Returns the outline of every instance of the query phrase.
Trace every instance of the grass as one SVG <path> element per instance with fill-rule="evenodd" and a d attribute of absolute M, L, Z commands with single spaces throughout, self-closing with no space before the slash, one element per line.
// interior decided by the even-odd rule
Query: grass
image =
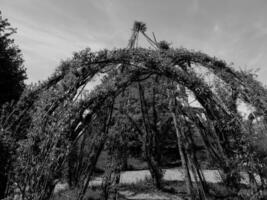
<path fill-rule="evenodd" d="M 53 200 L 72 200 L 76 199 L 78 194 L 78 190 L 76 189 L 68 189 L 70 190 L 63 191 L 59 193 L 54 195 L 52 199 Z M 88 200 L 100 200 L 101 198 L 101 190 L 97 189 L 99 190 L 88 189 L 85 195 L 85 199 Z"/>
<path fill-rule="evenodd" d="M 141 180 L 136 183 L 132 183 L 128 184 L 129 183 L 125 184 L 127 183 L 124 184 L 120 184 L 120 189 L 123 190 L 128 190 L 132 191 L 136 193 L 144 192 L 154 190 L 156 189 L 153 185 L 152 179 L 149 177 L 145 177 L 145 179 L 143 180 Z"/>

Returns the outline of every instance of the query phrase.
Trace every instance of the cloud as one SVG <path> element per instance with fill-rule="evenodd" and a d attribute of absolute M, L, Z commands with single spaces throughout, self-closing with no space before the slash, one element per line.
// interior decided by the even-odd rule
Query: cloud
<path fill-rule="evenodd" d="M 249 65 L 261 67 L 267 62 L 265 54 L 267 50 L 267 25 L 266 16 L 267 4 L 261 0 L 250 1 L 246 0 L 225 1 L 215 0 L 185 0 L 181 1 L 171 0 L 164 2 L 160 0 L 133 1 L 127 0 L 80 0 L 76 1 L 68 0 L 48 0 L 44 1 L 38 0 L 2 0 L 3 15 L 10 19 L 13 26 L 18 27 L 18 32 L 16 36 L 16 40 L 23 52 L 30 80 L 37 80 L 46 78 L 51 73 L 61 60 L 71 56 L 72 52 L 83 49 L 88 46 L 94 50 L 117 47 L 126 47 L 134 20 L 140 20 L 147 23 L 148 29 L 147 34 L 151 35 L 151 32 L 155 32 L 158 40 L 166 40 L 172 43 L 174 47 L 183 46 L 190 49 L 200 50 L 217 57 L 221 57 L 229 62 L 234 62 L 238 66 Z M 267 74 L 265 70 L 260 76 L 260 80 L 264 81 Z M 141 39 L 139 44 L 144 45 Z"/>
<path fill-rule="evenodd" d="M 199 0 L 193 0 L 192 6 L 191 9 L 192 12 L 195 13 L 199 11 Z"/>

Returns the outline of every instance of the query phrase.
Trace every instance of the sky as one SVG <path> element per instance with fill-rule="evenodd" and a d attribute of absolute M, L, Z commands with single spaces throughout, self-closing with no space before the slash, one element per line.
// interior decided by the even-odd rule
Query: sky
<path fill-rule="evenodd" d="M 94 51 L 106 48 L 109 49 L 126 47 L 131 34 L 131 29 L 135 20 L 145 22 L 147 26 L 147 34 L 151 36 L 153 31 L 158 40 L 165 40 L 172 43 L 173 47 L 184 47 L 190 49 L 199 50 L 213 56 L 223 59 L 228 63 L 234 63 L 235 69 L 259 69 L 259 80 L 266 84 L 267 70 L 266 66 L 267 60 L 267 0 L 0 0 L 0 9 L 4 18 L 8 18 L 12 26 L 17 28 L 17 32 L 14 36 L 15 42 L 22 51 L 28 76 L 28 83 L 46 79 L 62 61 L 72 57 L 73 52 L 89 47 Z"/>

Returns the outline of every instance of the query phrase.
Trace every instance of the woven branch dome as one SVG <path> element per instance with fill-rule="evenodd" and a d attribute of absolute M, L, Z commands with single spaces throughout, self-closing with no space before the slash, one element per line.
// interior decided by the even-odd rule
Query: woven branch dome
<path fill-rule="evenodd" d="M 244 123 L 236 110 L 216 93 L 199 72 L 199 69 L 206 70 L 224 84 L 225 88 L 233 92 L 238 92 L 234 101 L 240 100 L 253 106 L 260 115 L 266 118 L 266 104 L 267 96 L 266 89 L 248 73 L 236 70 L 229 66 L 223 61 L 200 52 L 190 51 L 183 48 L 177 49 L 155 50 L 140 48 L 126 49 L 106 50 L 95 52 L 87 49 L 75 54 L 72 59 L 62 63 L 55 73 L 48 79 L 33 89 L 25 92 L 16 106 L 17 112 L 13 113 L 14 117 L 7 118 L 8 130 L 23 132 L 26 137 L 17 149 L 23 155 L 18 158 L 23 164 L 20 170 L 24 170 L 25 174 L 16 174 L 16 184 L 25 184 L 25 176 L 42 177 L 36 182 L 27 179 L 26 183 L 31 189 L 27 195 L 39 199 L 47 199 L 52 192 L 51 183 L 57 178 L 57 174 L 63 169 L 67 158 L 73 147 L 83 134 L 92 134 L 93 142 L 89 159 L 83 175 L 83 179 L 79 181 L 82 187 L 78 198 L 82 199 L 87 187 L 98 157 L 105 142 L 108 132 L 109 121 L 112 116 L 112 104 L 118 95 L 134 83 L 140 83 L 152 75 L 164 77 L 185 88 L 192 93 L 196 100 L 201 105 L 202 113 L 190 112 L 187 104 L 172 105 L 171 112 L 178 112 L 177 116 L 183 115 L 195 123 L 199 130 L 203 131 L 203 141 L 207 143 L 211 156 L 225 174 L 224 180 L 226 185 L 237 176 L 234 160 L 244 149 L 241 143 L 247 141 L 243 138 L 247 133 L 244 127 Z M 79 97 L 81 90 L 92 80 L 100 74 L 104 76 L 102 83 L 100 84 L 84 98 Z M 146 26 L 141 23 L 136 23 L 134 27 L 140 31 L 146 31 Z M 37 148 L 38 145 L 40 148 L 39 152 L 28 157 L 33 148 Z M 220 138 L 219 143 L 210 142 L 216 138 Z M 107 120 L 107 124 L 101 124 L 98 120 Z M 219 151 L 219 155 L 213 152 L 215 147 Z M 24 114 L 29 112 L 31 118 Z M 229 145 L 232 149 L 226 149 Z M 224 146 L 225 141 L 229 142 Z M 94 133 L 89 132 L 94 129 Z M 213 148 L 208 146 L 213 144 Z"/>

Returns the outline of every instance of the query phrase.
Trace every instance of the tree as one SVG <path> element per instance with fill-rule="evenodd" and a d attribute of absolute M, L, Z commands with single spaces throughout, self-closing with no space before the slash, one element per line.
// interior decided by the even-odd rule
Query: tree
<path fill-rule="evenodd" d="M 21 51 L 18 47 L 14 42 L 15 41 L 11 37 L 15 32 L 16 34 L 16 29 L 12 28 L 8 20 L 3 18 L 0 10 L 0 105 L 1 105 L 12 100 L 17 100 L 21 94 L 25 86 L 24 81 L 26 78 L 26 71 L 23 65 L 23 61 Z"/>
<path fill-rule="evenodd" d="M 13 100 L 18 100 L 25 86 L 24 81 L 26 78 L 26 71 L 23 65 L 23 61 L 22 57 L 21 52 L 17 45 L 15 45 L 14 40 L 9 37 L 17 31 L 9 25 L 10 24 L 7 19 L 3 19 L 0 10 L 0 109 L 2 105 Z M 10 147 L 11 149 L 10 141 L 6 139 L 4 132 L 3 131 L 0 138 L 0 199 L 4 198 L 5 189 L 6 191 L 7 177 L 7 173 L 9 166 L 10 156 L 11 158 Z"/>

